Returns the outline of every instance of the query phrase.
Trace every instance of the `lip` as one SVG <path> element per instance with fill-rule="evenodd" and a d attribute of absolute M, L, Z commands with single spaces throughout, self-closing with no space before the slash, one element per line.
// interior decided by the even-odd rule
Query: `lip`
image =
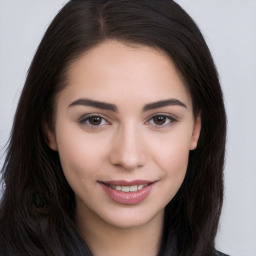
<path fill-rule="evenodd" d="M 130 180 L 132 181 L 124 180 L 115 180 L 111 181 L 102 181 L 100 182 L 108 185 L 116 185 L 125 186 L 140 185 L 149 184 L 153 183 L 153 181 L 145 180 Z"/>
<path fill-rule="evenodd" d="M 109 181 L 99 182 L 103 189 L 110 198 L 115 202 L 120 204 L 129 205 L 133 205 L 138 204 L 147 198 L 151 192 L 153 187 L 156 182 L 152 181 L 144 180 L 134 180 L 130 181 L 120 180 L 116 180 L 114 181 Z M 144 184 L 148 184 L 147 186 L 135 192 L 127 192 L 119 191 L 110 187 L 109 185 L 131 186 L 136 185 L 146 185 Z"/>

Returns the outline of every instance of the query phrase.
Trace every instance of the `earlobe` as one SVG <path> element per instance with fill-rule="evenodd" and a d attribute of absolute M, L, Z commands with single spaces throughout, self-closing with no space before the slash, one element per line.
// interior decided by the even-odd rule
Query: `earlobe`
<path fill-rule="evenodd" d="M 201 115 L 200 113 L 196 116 L 195 121 L 194 127 L 193 129 L 193 133 L 191 139 L 190 151 L 191 150 L 192 150 L 196 149 L 200 134 L 201 128 Z"/>
<path fill-rule="evenodd" d="M 50 127 L 48 126 L 50 125 L 46 125 L 45 128 L 46 138 L 46 142 L 47 144 L 52 150 L 57 151 L 58 151 L 56 140 L 56 138 L 54 130 Z"/>

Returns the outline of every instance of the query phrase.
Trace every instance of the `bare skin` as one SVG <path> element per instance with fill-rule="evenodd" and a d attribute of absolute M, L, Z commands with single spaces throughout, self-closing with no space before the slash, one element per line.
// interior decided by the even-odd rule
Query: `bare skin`
<path fill-rule="evenodd" d="M 150 222 L 138 227 L 122 229 L 102 223 L 98 218 L 94 220 L 93 216 L 86 216 L 86 218 L 91 220 L 87 223 L 85 220 L 85 216 L 79 216 L 78 212 L 76 217 L 78 226 L 81 234 L 91 249 L 94 256 L 101 256 L 99 255 L 108 256 L 115 256 L 119 255 L 126 256 L 134 255 L 149 256 L 156 256 L 159 250 L 161 244 L 163 221 L 163 211 L 161 216 L 160 214 Z"/>
<path fill-rule="evenodd" d="M 91 250 L 94 256 L 156 256 L 160 246 L 163 232 L 164 209 L 176 194 L 185 177 L 188 161 L 189 151 L 196 148 L 201 126 L 200 116 L 194 117 L 191 97 L 173 63 L 167 55 L 155 49 L 139 45 L 130 45 L 115 41 L 106 41 L 85 53 L 71 65 L 68 74 L 68 86 L 58 95 L 56 105 L 56 117 L 54 130 L 48 129 L 49 146 L 54 150 L 58 151 L 64 174 L 75 194 L 77 203 L 76 214 L 76 224 L 79 231 Z"/>

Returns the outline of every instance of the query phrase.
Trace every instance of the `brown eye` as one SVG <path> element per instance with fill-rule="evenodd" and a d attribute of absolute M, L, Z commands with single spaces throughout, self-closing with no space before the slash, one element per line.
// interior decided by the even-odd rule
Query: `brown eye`
<path fill-rule="evenodd" d="M 157 125 L 162 125 L 166 124 L 166 122 L 170 120 L 165 116 L 154 116 L 153 119 L 154 124 Z"/>
<path fill-rule="evenodd" d="M 81 124 L 93 127 L 94 125 L 94 127 L 98 127 L 109 124 L 110 123 L 103 118 L 103 117 L 96 115 L 93 115 L 89 116 L 85 116 L 80 119 L 79 122 Z"/>
<path fill-rule="evenodd" d="M 87 120 L 87 122 L 91 125 L 92 125 L 96 126 L 101 125 L 103 118 L 98 116 L 91 116 L 93 117 L 89 117 Z"/>
<path fill-rule="evenodd" d="M 155 115 L 150 118 L 146 123 L 156 128 L 163 128 L 169 126 L 167 125 L 171 125 L 176 122 L 177 122 L 177 119 L 170 115 L 164 115 L 158 114 L 160 115 Z"/>

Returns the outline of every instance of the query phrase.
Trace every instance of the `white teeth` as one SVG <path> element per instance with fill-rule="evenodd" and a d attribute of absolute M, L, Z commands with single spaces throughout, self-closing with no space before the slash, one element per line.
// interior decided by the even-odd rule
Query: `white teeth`
<path fill-rule="evenodd" d="M 138 190 L 140 190 L 144 187 L 146 186 L 144 185 L 139 185 L 138 188 Z"/>
<path fill-rule="evenodd" d="M 116 186 L 115 189 L 119 191 L 123 190 L 122 189 L 121 186 Z"/>
<path fill-rule="evenodd" d="M 138 188 L 135 184 L 134 186 L 130 186 L 129 191 L 131 192 L 135 192 L 139 189 Z"/>
<path fill-rule="evenodd" d="M 137 185 L 127 186 L 113 185 L 109 185 L 111 188 L 119 191 L 126 192 L 136 192 L 147 186 L 147 184 L 143 184 L 145 185 Z"/>
<path fill-rule="evenodd" d="M 129 186 L 122 186 L 122 192 L 129 192 Z"/>

